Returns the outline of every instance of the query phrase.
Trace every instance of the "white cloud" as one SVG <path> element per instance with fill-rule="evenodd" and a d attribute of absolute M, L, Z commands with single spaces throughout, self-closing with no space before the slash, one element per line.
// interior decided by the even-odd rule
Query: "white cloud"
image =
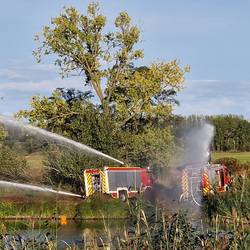
<path fill-rule="evenodd" d="M 235 81 L 213 80 L 204 80 L 187 80 L 185 89 L 178 95 L 178 100 L 180 101 L 181 105 L 175 109 L 175 113 L 184 115 L 197 114 L 211 115 L 216 114 L 234 114 L 243 115 L 248 119 L 250 116 L 249 100 L 250 100 L 250 81 Z"/>
<path fill-rule="evenodd" d="M 0 84 L 5 82 L 20 81 L 32 81 L 48 79 L 56 78 L 58 75 L 59 68 L 52 64 L 40 64 L 34 63 L 36 64 L 27 65 L 24 61 L 23 65 L 20 61 L 20 63 L 12 65 L 7 68 L 0 68 Z"/>
<path fill-rule="evenodd" d="M 52 64 L 47 64 L 43 63 L 39 64 L 23 65 L 20 63 L 16 63 L 18 64 L 14 64 L 8 68 L 0 68 L 0 91 L 6 93 L 11 91 L 33 93 L 41 93 L 50 92 L 58 87 L 73 88 L 83 89 L 84 85 L 83 81 L 83 77 L 76 76 L 68 78 L 63 79 L 59 77 L 58 72 L 58 67 Z"/>
<path fill-rule="evenodd" d="M 202 79 L 200 80 L 187 80 L 186 83 L 215 83 L 224 82 L 222 80 L 208 79 Z"/>
<path fill-rule="evenodd" d="M 10 116 L 11 115 L 22 109 L 27 109 L 29 105 L 31 97 L 34 95 L 50 96 L 52 91 L 59 87 L 72 88 L 83 90 L 85 89 L 82 79 L 78 77 L 71 77 L 73 78 L 61 79 L 47 80 L 35 81 L 9 82 L 0 83 L 0 97 L 2 96 L 4 100 L 0 100 L 0 113 Z"/>
<path fill-rule="evenodd" d="M 18 110 L 27 108 L 30 101 L 31 96 L 36 95 L 42 95 L 47 96 L 51 95 L 51 92 L 57 88 L 74 88 L 82 90 L 86 90 L 86 87 L 84 85 L 84 78 L 77 76 L 72 77 L 63 79 L 59 77 L 57 67 L 52 64 L 28 64 L 24 62 L 18 61 L 13 63 L 7 68 L 0 68 L 0 97 L 3 97 L 4 99 L 0 101 L 0 113 L 5 114 L 12 114 L 18 111 Z"/>
<path fill-rule="evenodd" d="M 13 69 L 0 69 L 0 79 L 2 78 L 12 80 L 22 79 L 23 80 L 27 79 L 27 77 L 23 74 L 22 74 L 17 71 Z"/>
<path fill-rule="evenodd" d="M 229 110 L 235 106 L 235 102 L 226 97 L 221 97 L 223 98 L 215 98 L 196 100 L 192 100 L 192 102 L 186 103 L 182 103 L 181 106 L 176 109 L 176 113 L 182 113 L 186 115 L 193 114 L 202 114 L 206 115 L 221 114 L 225 113 L 225 110 Z"/>
<path fill-rule="evenodd" d="M 50 72 L 56 72 L 58 71 L 58 67 L 53 64 L 44 64 L 40 63 L 38 64 L 33 65 L 29 68 L 32 69 L 41 71 Z"/>
<path fill-rule="evenodd" d="M 73 78 L 68 78 L 62 79 L 58 78 L 53 80 L 30 81 L 26 81 L 16 82 L 14 81 L 10 82 L 6 82 L 0 83 L 0 90 L 4 91 L 8 91 L 29 92 L 42 92 L 40 93 L 48 92 L 60 87 L 81 89 L 84 87 L 83 84 L 83 79 L 79 77 L 71 77 Z"/>

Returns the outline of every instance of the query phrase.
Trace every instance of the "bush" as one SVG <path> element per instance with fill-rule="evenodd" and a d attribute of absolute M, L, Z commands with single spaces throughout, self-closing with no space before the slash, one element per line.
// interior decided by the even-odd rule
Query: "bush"
<path fill-rule="evenodd" d="M 246 175 L 248 179 L 249 178 L 250 180 L 250 162 L 245 162 L 247 163 L 242 163 L 240 166 L 239 172 Z"/>
<path fill-rule="evenodd" d="M 216 160 L 215 159 L 215 163 L 219 164 L 223 164 L 227 166 L 228 167 L 232 167 L 236 166 L 240 164 L 239 160 L 235 159 L 237 158 L 229 157 L 222 157 L 224 158 L 220 158 Z"/>
<path fill-rule="evenodd" d="M 250 162 L 242 163 L 240 163 L 240 161 L 234 158 L 230 157 L 223 157 L 225 158 L 221 158 L 214 161 L 214 163 L 219 164 L 223 164 L 228 167 L 229 172 L 234 175 L 245 174 L 249 177 L 250 177 Z"/>
<path fill-rule="evenodd" d="M 232 157 L 223 157 L 225 158 L 216 159 L 214 163 L 218 164 L 222 164 L 226 166 L 227 166 L 228 170 L 232 173 L 238 172 L 241 168 L 241 164 L 240 164 L 239 160 L 236 159 Z"/>
<path fill-rule="evenodd" d="M 83 173 L 85 169 L 90 168 L 96 168 L 102 166 L 102 162 L 95 161 L 95 163 L 88 158 L 84 155 L 76 152 L 59 152 L 57 150 L 49 153 L 47 162 L 45 162 L 46 168 L 46 176 L 45 180 L 46 184 L 51 184 L 57 187 L 62 184 L 66 188 L 68 187 L 71 191 L 80 193 L 84 191 L 84 178 Z"/>
<path fill-rule="evenodd" d="M 217 193 L 217 192 L 213 195 L 209 196 L 205 201 L 203 208 L 203 210 L 208 216 L 211 219 L 217 215 L 230 216 L 235 210 L 239 216 L 244 218 L 248 218 L 250 214 L 250 180 L 246 176 L 242 176 L 238 175 L 234 180 L 233 185 L 229 191 L 224 193 Z"/>
<path fill-rule="evenodd" d="M 90 197 L 89 196 L 84 202 L 80 203 L 76 206 L 76 214 L 81 218 L 86 218 L 90 219 L 91 218 L 95 219 L 98 218 L 102 219 L 103 217 L 106 218 L 124 218 L 128 217 L 128 207 L 127 203 L 123 202 L 119 199 L 115 199 L 110 196 L 110 195 L 100 193 L 96 193 Z"/>
<path fill-rule="evenodd" d="M 27 164 L 25 158 L 20 155 L 16 152 L 12 150 L 9 147 L 5 146 L 0 148 L 0 177 L 1 179 L 10 180 L 25 179 L 25 171 L 27 168 Z"/>

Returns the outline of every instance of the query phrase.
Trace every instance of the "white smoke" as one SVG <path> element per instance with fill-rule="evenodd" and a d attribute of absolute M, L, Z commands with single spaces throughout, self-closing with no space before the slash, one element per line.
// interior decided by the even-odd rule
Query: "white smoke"
<path fill-rule="evenodd" d="M 185 165 L 206 164 L 207 164 L 209 160 L 210 154 L 211 143 L 214 136 L 214 126 L 205 122 L 201 124 L 200 124 L 196 127 L 192 128 L 186 135 L 184 141 L 184 153 L 182 162 L 184 166 Z"/>

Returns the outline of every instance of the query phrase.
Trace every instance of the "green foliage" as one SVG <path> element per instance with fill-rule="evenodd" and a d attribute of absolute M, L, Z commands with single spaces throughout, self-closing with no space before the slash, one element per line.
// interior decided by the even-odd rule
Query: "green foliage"
<path fill-rule="evenodd" d="M 102 114 L 97 106 L 93 104 L 88 100 L 89 96 L 88 93 L 85 93 L 71 89 L 66 90 L 62 89 L 58 89 L 52 93 L 52 97 L 34 97 L 31 103 L 32 110 L 23 110 L 17 113 L 17 117 L 23 117 L 28 119 L 33 124 L 40 127 L 45 128 L 51 131 L 73 139 L 88 145 L 97 149 L 101 149 L 108 154 L 113 145 L 112 140 L 116 139 L 110 133 L 110 131 L 115 130 L 115 125 L 110 116 L 106 116 Z"/>
<path fill-rule="evenodd" d="M 136 25 L 133 25 L 130 16 L 125 12 L 121 12 L 115 20 L 115 30 L 110 32 L 106 32 L 106 17 L 99 13 L 99 5 L 95 3 L 91 3 L 88 7 L 86 15 L 79 13 L 74 7 L 66 8 L 62 14 L 52 20 L 50 26 L 45 26 L 41 37 L 36 37 L 42 44 L 34 53 L 39 62 L 43 55 L 55 54 L 57 58 L 54 63 L 61 68 L 62 75 L 66 75 L 77 72 L 84 77 L 87 86 L 92 87 L 102 106 L 105 112 L 115 109 L 117 117 L 123 125 L 136 116 L 147 115 L 153 116 L 169 114 L 172 110 L 172 104 L 169 100 L 168 96 L 181 89 L 184 81 L 184 74 L 189 71 L 188 67 L 181 69 L 176 60 L 168 63 L 161 62 L 146 66 L 135 68 L 134 63 L 139 59 L 143 58 L 143 50 L 135 48 L 140 39 L 140 31 Z M 105 82 L 105 88 L 102 87 L 102 82 Z"/>
<path fill-rule="evenodd" d="M 227 116 L 215 116 L 210 118 L 211 122 L 215 125 L 216 131 L 216 135 L 214 141 L 214 150 L 219 151 L 250 151 L 250 122 L 242 118 L 242 117 L 230 115 L 225 115 Z"/>
<path fill-rule="evenodd" d="M 173 96 L 175 96 L 176 92 L 181 89 L 184 78 L 185 70 L 180 69 L 176 61 L 173 61 L 169 63 L 158 63 L 154 64 L 149 67 L 144 67 L 136 68 L 127 73 L 126 77 L 120 81 L 119 85 L 113 87 L 114 91 L 111 97 L 112 102 L 117 112 L 117 119 L 122 121 L 122 125 L 123 125 L 132 120 L 146 119 L 154 119 L 156 118 L 161 119 L 170 115 L 172 111 L 174 102 Z"/>
<path fill-rule="evenodd" d="M 175 146 L 174 138 L 170 129 L 168 128 L 149 128 L 138 134 L 134 134 L 126 132 L 122 134 L 122 142 L 124 142 L 124 146 L 119 150 L 123 152 L 119 154 L 130 163 L 135 164 L 142 167 L 151 166 L 166 167 L 171 159 L 172 155 L 174 154 L 176 149 Z"/>
<path fill-rule="evenodd" d="M 92 167 L 90 160 L 84 155 L 78 153 L 68 152 L 60 152 L 57 150 L 49 153 L 47 162 L 45 162 L 46 168 L 46 176 L 45 183 L 49 183 L 56 186 L 61 185 L 68 186 L 72 191 L 77 192 L 84 192 L 84 182 L 83 173 L 84 169 Z"/>
<path fill-rule="evenodd" d="M 44 217 L 48 216 L 49 217 L 54 216 L 60 214 L 65 214 L 69 215 L 68 211 L 69 211 L 70 204 L 62 203 L 55 204 L 54 200 L 49 202 L 48 201 L 42 202 L 25 202 L 21 203 L 10 201 L 2 201 L 0 204 L 0 217 L 17 216 L 15 217 L 24 216 L 29 216 L 40 217 L 38 216 Z M 74 214 L 73 211 L 72 214 Z"/>
<path fill-rule="evenodd" d="M 99 13 L 99 7 L 97 3 L 93 3 L 88 5 L 87 15 L 80 14 L 74 7 L 66 8 L 63 14 L 53 19 L 50 26 L 45 26 L 43 30 L 43 37 L 42 46 L 37 49 L 34 54 L 40 61 L 41 55 L 55 54 L 59 56 L 55 62 L 61 69 L 62 74 L 66 75 L 72 72 L 77 71 L 84 74 L 87 84 L 92 86 L 102 104 L 104 104 L 104 94 L 101 85 L 101 79 L 108 77 L 114 65 L 105 69 L 103 67 L 103 62 L 110 63 L 114 60 L 120 71 L 125 66 L 121 64 L 127 64 L 132 60 L 142 57 L 142 52 L 139 50 L 134 50 L 133 47 L 139 40 L 139 31 L 137 27 L 132 25 L 130 18 L 127 13 L 123 12 L 119 14 L 115 21 L 115 27 L 119 30 L 116 32 L 109 32 L 104 35 L 104 28 L 106 25 L 106 17 Z"/>
<path fill-rule="evenodd" d="M 74 102 L 74 104 L 69 103 L 62 97 L 63 93 L 59 90 L 53 92 L 51 97 L 47 97 L 33 96 L 31 103 L 31 110 L 22 110 L 15 115 L 19 118 L 21 117 L 28 118 L 30 123 L 31 123 L 42 128 L 46 128 L 54 132 L 59 132 L 57 128 L 61 128 L 67 136 L 67 119 L 72 119 L 74 116 L 79 115 L 84 106 L 87 105 L 85 102 Z"/>
<path fill-rule="evenodd" d="M 16 180 L 25 178 L 25 172 L 27 168 L 26 161 L 25 159 L 16 152 L 5 146 L 0 148 L 0 173 L 1 179 L 10 180 Z"/>
<path fill-rule="evenodd" d="M 5 141 L 5 137 L 6 138 L 8 134 L 6 130 L 5 131 L 4 127 L 0 126 L 0 141 L 1 143 L 4 139 Z"/>
<path fill-rule="evenodd" d="M 124 218 L 128 217 L 128 208 L 127 204 L 123 202 L 119 199 L 114 199 L 107 195 L 99 194 L 98 193 L 88 198 L 84 202 L 80 203 L 76 206 L 76 213 L 79 217 L 84 219 L 85 218 L 91 219 L 91 218 L 95 219 L 98 218 L 102 219 L 103 218 L 112 218 L 116 219 L 120 218 Z"/>
<path fill-rule="evenodd" d="M 133 211 L 136 215 L 133 219 L 130 220 L 129 229 L 129 234 L 127 231 L 127 236 L 125 240 L 121 240 L 122 249 L 174 249 L 232 249 L 230 248 L 239 249 L 246 249 L 249 243 L 249 232 L 245 231 L 245 228 L 239 223 L 235 223 L 233 230 L 225 230 L 221 228 L 222 225 L 217 224 L 215 228 L 212 227 L 208 229 L 203 230 L 203 228 L 195 228 L 188 218 L 186 213 L 181 211 L 171 216 L 162 209 L 158 207 L 155 213 L 147 215 L 146 211 L 136 204 Z"/>
<path fill-rule="evenodd" d="M 30 123 L 78 141 L 117 158 L 124 160 L 129 164 L 136 164 L 144 167 L 150 165 L 167 166 L 171 156 L 175 149 L 174 140 L 171 129 L 166 125 L 166 121 L 172 112 L 173 106 L 177 103 L 175 99 L 177 92 L 182 89 L 185 73 L 189 71 L 189 67 L 181 68 L 176 60 L 167 63 L 163 62 L 158 62 L 145 66 L 139 66 L 138 59 L 143 58 L 143 51 L 137 48 L 137 44 L 140 40 L 140 31 L 126 12 L 121 12 L 114 21 L 114 31 L 107 32 L 106 25 L 107 18 L 100 13 L 99 5 L 95 3 L 88 4 L 87 14 L 80 13 L 73 7 L 65 8 L 62 14 L 52 20 L 50 25 L 44 27 L 41 37 L 37 37 L 41 44 L 34 53 L 39 62 L 44 55 L 56 55 L 55 64 L 59 66 L 64 77 L 77 73 L 82 76 L 88 91 L 84 93 L 73 89 L 58 89 L 49 97 L 33 96 L 31 103 L 31 109 L 18 112 L 17 117 L 28 119 Z M 77 155 L 74 164 L 71 156 L 67 159 L 63 154 L 50 158 L 48 175 L 54 184 L 69 182 L 74 187 L 82 185 L 80 169 L 76 166 L 80 161 Z M 94 96 L 99 99 L 100 105 L 90 100 Z M 84 166 L 90 165 L 86 158 Z M 70 175 L 70 171 L 78 173 Z M 94 162 L 91 167 L 97 167 Z M 69 168 L 64 162 L 69 163 Z"/>
<path fill-rule="evenodd" d="M 229 157 L 224 157 L 226 158 L 221 158 L 214 161 L 214 163 L 218 164 L 222 164 L 228 167 L 229 171 L 233 173 L 238 172 L 236 171 L 240 169 L 240 163 L 237 159 Z"/>
<path fill-rule="evenodd" d="M 79 200 L 71 200 L 57 201 L 54 199 L 43 198 L 34 202 L 25 200 L 25 202 L 7 201 L 1 201 L 0 206 L 0 217 L 17 217 L 17 218 L 22 216 L 45 217 L 51 218 L 52 217 L 58 217 L 64 215 L 68 218 L 89 219 L 99 219 L 108 218 L 112 219 L 123 218 L 128 218 L 128 208 L 127 204 L 123 202 L 118 199 L 114 199 L 107 195 L 97 194 L 83 201 Z"/>
<path fill-rule="evenodd" d="M 221 215 L 231 217 L 239 216 L 239 218 L 248 218 L 250 214 L 250 181 L 245 174 L 239 175 L 234 177 L 234 181 L 231 188 L 228 192 L 222 194 L 220 193 L 216 193 L 212 195 L 205 201 L 203 209 L 207 215 L 211 218 L 213 218 L 217 215 Z"/>

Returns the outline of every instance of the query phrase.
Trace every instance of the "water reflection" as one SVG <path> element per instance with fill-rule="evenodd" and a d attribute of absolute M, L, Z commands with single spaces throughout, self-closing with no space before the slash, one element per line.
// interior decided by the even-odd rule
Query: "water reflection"
<path fill-rule="evenodd" d="M 60 225 L 57 223 L 46 221 L 41 222 L 35 221 L 7 221 L 1 222 L 2 236 L 2 243 L 1 247 L 5 248 L 12 245 L 16 245 L 18 249 L 22 249 L 23 246 L 34 245 L 39 249 L 47 249 L 46 247 L 53 245 L 58 249 L 65 249 L 71 246 L 76 246 L 80 249 L 93 246 L 100 247 L 107 245 L 112 242 L 113 247 L 119 242 L 116 240 L 124 235 L 124 229 L 128 223 L 123 220 L 111 220 L 104 220 L 68 221 L 67 225 Z"/>

